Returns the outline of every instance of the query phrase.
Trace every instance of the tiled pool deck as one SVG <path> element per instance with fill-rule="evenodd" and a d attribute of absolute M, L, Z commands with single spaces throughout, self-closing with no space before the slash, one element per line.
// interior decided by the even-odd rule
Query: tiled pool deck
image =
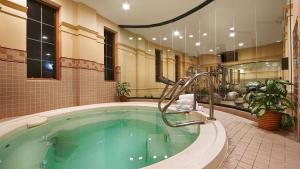
<path fill-rule="evenodd" d="M 230 114 L 216 111 L 216 117 L 225 127 L 228 138 L 229 143 L 228 154 L 221 168 L 224 169 L 300 169 L 300 144 L 290 139 L 275 133 L 263 130 L 256 127 L 256 123 L 252 121 Z"/>

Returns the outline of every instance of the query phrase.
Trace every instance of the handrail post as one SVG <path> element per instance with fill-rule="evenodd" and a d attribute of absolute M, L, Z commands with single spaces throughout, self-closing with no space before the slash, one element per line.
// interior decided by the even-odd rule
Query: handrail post
<path fill-rule="evenodd" d="M 213 83 L 211 75 L 211 73 L 209 73 L 207 77 L 209 77 L 206 79 L 208 79 L 209 95 L 209 120 L 216 120 L 216 118 L 214 116 L 214 94 L 213 87 Z"/>

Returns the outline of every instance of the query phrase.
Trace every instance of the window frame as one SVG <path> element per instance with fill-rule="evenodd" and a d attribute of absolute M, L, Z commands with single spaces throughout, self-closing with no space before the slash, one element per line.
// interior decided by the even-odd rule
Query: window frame
<path fill-rule="evenodd" d="M 55 78 L 33 77 L 28 77 L 28 70 L 26 66 L 26 76 L 27 80 L 61 80 L 61 65 L 60 60 L 61 56 L 60 45 L 60 34 L 59 27 L 60 19 L 59 21 L 60 9 L 60 5 L 52 4 L 51 2 L 51 4 L 42 0 L 34 0 L 44 6 L 46 6 L 55 10 L 54 23 L 54 37 L 55 46 L 54 44 L 55 56 L 55 60 L 54 58 L 55 64 Z M 28 34 L 26 29 L 26 49 L 28 44 L 28 42 L 27 44 Z M 26 20 L 26 26 L 27 28 L 28 21 L 28 17 Z M 26 63 L 27 65 L 27 61 L 28 57 L 26 57 Z M 28 0 L 25 2 L 27 3 Z M 27 48 L 26 51 L 27 53 Z M 42 51 L 41 52 L 42 54 Z"/>
<path fill-rule="evenodd" d="M 104 61 L 103 59 L 104 65 L 104 81 L 113 82 L 117 81 L 116 80 L 115 72 L 115 68 L 116 52 L 116 39 L 117 33 L 111 29 L 106 27 L 104 27 L 104 33 L 103 31 L 104 37 L 104 53 L 103 57 Z M 109 33 L 113 34 L 112 47 L 112 80 L 110 80 L 106 79 L 106 70 L 107 70 L 105 66 L 105 59 L 106 55 L 105 50 L 107 44 L 105 42 L 105 32 L 109 32 Z"/>

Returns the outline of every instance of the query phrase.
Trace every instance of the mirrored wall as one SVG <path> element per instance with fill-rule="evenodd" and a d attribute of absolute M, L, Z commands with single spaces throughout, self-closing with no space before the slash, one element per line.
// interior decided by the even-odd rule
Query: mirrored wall
<path fill-rule="evenodd" d="M 135 59 L 136 65 L 136 97 L 158 97 L 162 90 L 163 86 L 157 79 L 157 76 L 163 76 L 173 81 L 179 80 L 178 78 L 186 76 L 193 67 L 203 72 L 216 70 L 221 68 L 223 71 L 214 77 L 215 104 L 233 107 L 241 109 L 247 109 L 247 105 L 243 102 L 243 96 L 247 93 L 249 85 L 259 81 L 263 82 L 268 79 L 281 79 L 290 80 L 288 67 L 287 67 L 289 52 L 288 46 L 289 42 L 287 37 L 290 31 L 288 25 L 288 11 L 285 10 L 288 2 L 284 0 L 214 0 L 199 10 L 183 18 L 171 23 L 153 27 L 131 28 L 122 28 L 122 39 L 132 45 L 136 50 L 131 53 Z M 201 102 L 207 102 L 207 84 L 204 79 L 198 90 L 198 100 Z"/>

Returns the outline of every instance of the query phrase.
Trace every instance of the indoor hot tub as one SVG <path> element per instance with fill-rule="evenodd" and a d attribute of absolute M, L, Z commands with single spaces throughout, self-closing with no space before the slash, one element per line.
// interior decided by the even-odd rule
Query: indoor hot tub
<path fill-rule="evenodd" d="M 225 131 L 222 125 L 217 121 L 210 121 L 203 125 L 194 125 L 176 128 L 166 126 L 162 120 L 161 114 L 156 107 L 156 104 L 146 103 L 111 103 L 105 104 L 82 106 L 55 110 L 22 117 L 0 123 L 0 132 L 1 136 L 0 145 L 0 169 L 120 169 L 155 168 L 176 168 L 181 169 L 186 168 L 190 169 L 197 168 L 216 168 L 220 165 L 224 158 L 227 150 L 227 143 Z M 175 114 L 168 117 L 171 122 L 186 120 L 186 116 L 182 114 L 178 115 Z"/>

